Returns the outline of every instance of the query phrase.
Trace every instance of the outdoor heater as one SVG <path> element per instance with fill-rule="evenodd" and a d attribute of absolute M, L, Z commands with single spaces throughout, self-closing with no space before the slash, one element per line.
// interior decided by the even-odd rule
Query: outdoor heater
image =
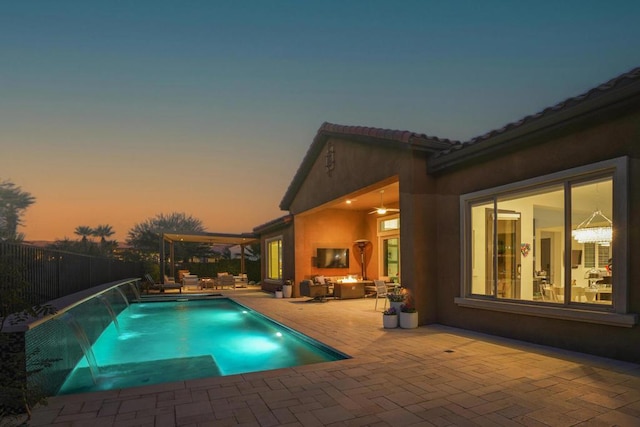
<path fill-rule="evenodd" d="M 367 280 L 366 276 L 365 261 L 365 249 L 369 241 L 365 239 L 360 239 L 355 241 L 360 253 L 361 272 L 361 276 L 363 280 Z"/>

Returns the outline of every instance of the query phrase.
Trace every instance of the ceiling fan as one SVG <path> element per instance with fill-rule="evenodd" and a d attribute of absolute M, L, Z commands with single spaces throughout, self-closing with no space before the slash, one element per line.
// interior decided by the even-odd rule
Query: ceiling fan
<path fill-rule="evenodd" d="M 373 207 L 373 210 L 368 214 L 372 214 L 376 213 L 379 215 L 383 215 L 389 212 L 399 212 L 400 210 L 396 208 L 386 208 L 383 202 L 383 196 L 384 190 L 380 190 L 380 206 L 378 207 Z"/>

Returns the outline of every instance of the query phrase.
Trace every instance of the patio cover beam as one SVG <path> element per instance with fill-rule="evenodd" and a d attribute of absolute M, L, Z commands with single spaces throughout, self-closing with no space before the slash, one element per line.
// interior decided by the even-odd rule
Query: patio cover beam
<path fill-rule="evenodd" d="M 259 235 L 250 233 L 232 234 L 228 233 L 213 233 L 203 232 L 201 233 L 162 233 L 160 241 L 160 260 L 161 282 L 164 283 L 164 269 L 166 260 L 165 256 L 164 242 L 168 242 L 170 247 L 170 258 L 172 261 L 170 274 L 175 277 L 174 248 L 174 242 L 200 243 L 214 245 L 223 245 L 234 246 L 239 245 L 241 248 L 241 274 L 245 274 L 245 258 L 244 249 L 246 245 L 259 242 Z"/>

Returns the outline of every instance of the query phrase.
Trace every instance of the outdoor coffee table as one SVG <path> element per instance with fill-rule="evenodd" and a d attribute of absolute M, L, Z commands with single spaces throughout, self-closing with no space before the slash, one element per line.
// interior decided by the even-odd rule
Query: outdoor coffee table
<path fill-rule="evenodd" d="M 200 285 L 202 289 L 209 288 L 213 288 L 214 282 L 212 278 L 208 277 L 202 277 L 200 280 Z"/>

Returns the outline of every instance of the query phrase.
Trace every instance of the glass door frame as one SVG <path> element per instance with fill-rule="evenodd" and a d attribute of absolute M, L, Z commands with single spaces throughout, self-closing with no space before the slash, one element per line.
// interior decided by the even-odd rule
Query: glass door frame
<path fill-rule="evenodd" d="M 400 233 L 400 217 L 399 213 L 394 215 L 386 216 L 377 219 L 378 254 L 378 277 L 387 276 L 384 271 L 387 260 L 387 254 L 384 248 L 385 248 L 384 241 L 391 239 L 397 239 L 398 243 L 397 264 L 397 274 L 398 282 L 400 282 L 401 272 L 401 253 L 400 246 L 401 248 Z M 384 227 L 385 222 L 389 222 L 397 220 L 397 227 L 395 228 L 388 229 Z"/>

